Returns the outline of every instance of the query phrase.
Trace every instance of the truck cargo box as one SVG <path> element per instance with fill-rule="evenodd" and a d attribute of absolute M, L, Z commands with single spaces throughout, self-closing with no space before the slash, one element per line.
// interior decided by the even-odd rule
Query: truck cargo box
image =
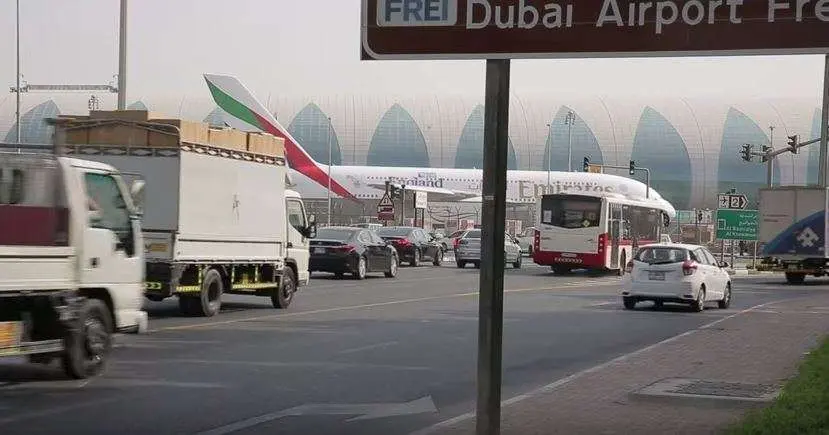
<path fill-rule="evenodd" d="M 827 258 L 826 221 L 826 211 L 829 204 L 829 189 L 817 187 L 785 186 L 780 187 L 760 189 L 760 207 L 759 242 L 765 245 L 762 252 L 763 256 L 783 258 L 792 257 L 814 257 Z"/>
<path fill-rule="evenodd" d="M 287 169 L 282 149 L 274 146 L 270 156 L 247 152 L 246 133 L 236 130 L 210 130 L 206 136 L 210 140 L 210 133 L 221 131 L 226 137 L 218 143 L 195 143 L 194 138 L 205 138 L 204 130 L 192 135 L 186 132 L 201 130 L 178 120 L 160 119 L 158 123 L 185 127 L 162 147 L 128 144 L 67 144 L 62 149 L 67 155 L 112 165 L 122 171 L 128 183 L 132 173 L 146 180 L 144 212 L 142 220 L 146 257 L 148 261 L 199 262 L 265 262 L 280 261 L 286 254 L 285 180 Z M 68 131 L 83 131 L 87 124 L 91 136 L 102 127 L 89 120 L 74 121 L 62 119 L 56 121 L 56 141 L 64 140 Z M 117 125 L 128 135 L 133 131 L 153 131 L 153 123 L 119 121 Z"/>

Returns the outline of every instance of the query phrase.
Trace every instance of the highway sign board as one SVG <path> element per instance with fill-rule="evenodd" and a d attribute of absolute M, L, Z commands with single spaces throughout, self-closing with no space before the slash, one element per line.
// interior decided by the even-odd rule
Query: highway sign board
<path fill-rule="evenodd" d="M 718 209 L 722 209 L 743 210 L 747 208 L 748 203 L 748 199 L 746 195 L 740 194 L 718 194 Z"/>
<path fill-rule="evenodd" d="M 758 238 L 758 210 L 730 210 L 724 209 L 717 211 L 717 223 L 716 238 L 720 240 L 735 240 L 756 241 Z"/>
<path fill-rule="evenodd" d="M 394 204 L 388 194 L 385 194 L 381 199 L 379 203 L 377 208 L 378 220 L 385 221 L 394 220 L 395 214 Z"/>
<path fill-rule="evenodd" d="M 361 27 L 362 59 L 488 59 L 732 55 L 781 54 L 825 54 L 829 49 L 829 8 L 826 1 L 736 1 L 719 2 L 699 1 L 587 0 L 560 2 L 544 0 L 362 0 L 362 22 Z"/>

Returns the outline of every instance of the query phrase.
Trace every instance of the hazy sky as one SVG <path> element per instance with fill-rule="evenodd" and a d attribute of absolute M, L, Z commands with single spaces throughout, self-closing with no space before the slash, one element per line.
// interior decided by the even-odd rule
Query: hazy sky
<path fill-rule="evenodd" d="M 128 103 L 141 98 L 208 96 L 201 74 L 208 71 L 237 74 L 254 92 L 290 95 L 320 95 L 330 93 L 483 95 L 484 61 L 366 62 L 359 61 L 360 0 L 130 0 L 129 10 Z M 823 56 L 772 57 L 513 61 L 512 90 L 523 95 L 543 93 L 619 96 L 628 95 L 778 97 L 819 98 L 822 84 Z M 22 72 L 30 83 L 107 83 L 117 71 L 118 0 L 21 0 L 22 46 Z M 0 0 L 0 86 L 14 85 L 15 67 L 15 0 Z"/>

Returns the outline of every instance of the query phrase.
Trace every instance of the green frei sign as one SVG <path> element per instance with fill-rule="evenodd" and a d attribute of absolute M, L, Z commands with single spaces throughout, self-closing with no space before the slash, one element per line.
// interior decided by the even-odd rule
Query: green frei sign
<path fill-rule="evenodd" d="M 716 238 L 720 240 L 733 240 L 756 241 L 758 238 L 758 218 L 759 214 L 757 210 L 733 210 L 721 209 L 717 210 L 716 223 Z"/>

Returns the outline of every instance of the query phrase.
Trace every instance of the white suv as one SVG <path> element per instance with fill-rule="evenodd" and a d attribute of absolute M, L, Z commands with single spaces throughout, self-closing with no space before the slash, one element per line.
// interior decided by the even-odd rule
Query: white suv
<path fill-rule="evenodd" d="M 712 253 L 703 246 L 671 243 L 646 245 L 640 248 L 634 257 L 626 266 L 626 277 L 623 284 L 622 298 L 626 309 L 634 309 L 637 303 L 643 301 L 653 301 L 658 308 L 665 302 L 689 304 L 697 311 L 703 311 L 706 302 L 717 301 L 720 308 L 728 308 L 732 299 L 731 278 L 725 269 L 729 264 L 718 262 Z"/>

